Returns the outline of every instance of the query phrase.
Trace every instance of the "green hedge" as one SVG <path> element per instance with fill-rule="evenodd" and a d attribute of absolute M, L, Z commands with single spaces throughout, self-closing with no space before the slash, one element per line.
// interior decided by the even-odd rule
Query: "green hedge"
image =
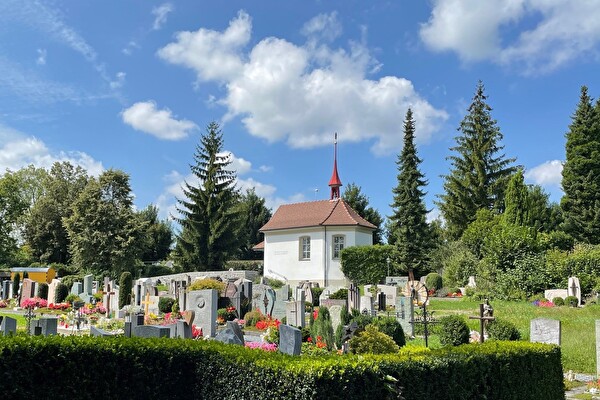
<path fill-rule="evenodd" d="M 456 399 L 564 399 L 560 347 L 535 343 L 517 342 L 490 342 L 480 345 L 467 345 L 446 349 L 385 355 L 295 357 L 249 349 L 217 342 L 168 339 L 15 336 L 0 338 L 0 372 L 3 396 L 7 398 L 64 398 L 93 399 L 104 398 L 119 399 L 142 398 L 233 399 L 347 399 L 398 398 L 390 389 L 386 376 L 395 377 L 405 400 L 431 398 Z"/>

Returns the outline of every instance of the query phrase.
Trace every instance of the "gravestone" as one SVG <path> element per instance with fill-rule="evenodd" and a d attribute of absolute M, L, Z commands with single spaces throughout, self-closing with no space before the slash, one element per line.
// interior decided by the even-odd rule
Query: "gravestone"
<path fill-rule="evenodd" d="M 595 320 L 596 347 L 596 358 L 597 364 L 596 362 L 597 370 L 597 376 L 600 376 L 600 320 Z"/>
<path fill-rule="evenodd" d="M 405 286 L 408 282 L 410 277 L 406 276 L 395 276 L 393 277 L 386 277 L 385 284 L 387 285 L 396 286 L 401 288 Z"/>
<path fill-rule="evenodd" d="M 557 320 L 541 318 L 537 318 L 530 321 L 530 341 L 543 343 L 561 345 L 561 322 Z"/>
<path fill-rule="evenodd" d="M 53 303 L 55 303 L 56 293 L 56 289 L 57 285 L 61 282 L 57 279 L 52 279 L 51 283 L 48 286 L 48 304 Z"/>
<path fill-rule="evenodd" d="M 231 321 L 227 321 L 226 324 L 226 328 L 231 329 L 233 332 L 243 344 L 245 343 L 244 339 L 244 335 L 239 324 L 236 322 Z"/>
<path fill-rule="evenodd" d="M 271 288 L 267 287 L 265 291 L 266 301 L 263 308 L 265 314 L 268 315 L 272 316 L 275 301 L 276 297 L 275 291 Z"/>
<path fill-rule="evenodd" d="M 373 301 L 373 297 L 371 296 L 361 296 L 360 299 L 360 303 L 361 307 L 360 312 L 362 313 L 366 313 L 369 315 L 373 315 L 375 312 Z"/>
<path fill-rule="evenodd" d="M 578 301 L 578 306 L 581 306 L 581 288 L 579 280 L 577 277 L 569 277 L 568 282 L 568 295 L 571 296 L 577 297 Z"/>
<path fill-rule="evenodd" d="M 330 296 L 332 292 L 329 288 L 325 288 L 319 297 L 319 305 L 323 305 L 321 303 L 325 300 L 329 299 L 329 295 Z"/>
<path fill-rule="evenodd" d="M 300 329 L 285 324 L 281 324 L 279 328 L 280 332 L 280 338 L 279 351 L 282 353 L 295 356 L 300 355 L 301 351 L 302 339 L 302 334 Z"/>
<path fill-rule="evenodd" d="M 226 294 L 223 296 L 231 299 L 238 291 L 238 289 L 236 285 L 231 281 L 229 281 L 226 285 L 224 294 Z"/>
<path fill-rule="evenodd" d="M 177 336 L 177 324 L 175 323 L 170 323 L 172 324 L 160 325 L 166 328 L 169 328 L 169 337 L 172 338 L 176 338 Z"/>
<path fill-rule="evenodd" d="M 192 333 L 192 328 L 190 324 L 183 320 L 178 320 L 177 323 L 176 333 L 176 337 L 186 339 L 191 339 L 193 338 Z"/>
<path fill-rule="evenodd" d="M 83 291 L 83 284 L 80 282 L 74 282 L 71 289 L 70 293 L 73 294 L 77 295 L 79 296 Z"/>
<path fill-rule="evenodd" d="M 244 295 L 247 300 L 248 298 L 251 303 L 253 296 L 253 283 L 250 281 L 243 281 L 241 284 L 241 291 Z"/>
<path fill-rule="evenodd" d="M 544 296 L 547 300 L 552 302 L 556 297 L 560 297 L 564 300 L 568 295 L 568 290 L 564 289 L 552 289 L 548 290 L 544 290 Z"/>
<path fill-rule="evenodd" d="M 397 286 L 385 285 L 379 285 L 378 288 L 379 288 L 381 292 L 385 294 L 386 301 L 386 305 L 394 305 L 396 302 L 396 300 L 398 288 Z"/>
<path fill-rule="evenodd" d="M 6 300 L 9 298 L 10 292 L 10 281 L 7 280 L 2 282 L 2 300 Z"/>
<path fill-rule="evenodd" d="M 379 294 L 378 292 L 378 311 L 386 311 L 386 295 L 384 292 L 380 292 Z"/>
<path fill-rule="evenodd" d="M 302 290 L 298 290 L 296 295 L 298 299 L 293 301 L 286 302 L 286 316 L 287 324 L 291 325 L 296 326 L 302 329 L 305 325 L 305 295 Z"/>
<path fill-rule="evenodd" d="M 34 287 L 34 281 L 28 278 L 24 278 L 21 289 L 21 298 L 20 305 L 22 308 L 25 301 L 26 300 L 35 296 Z"/>
<path fill-rule="evenodd" d="M 112 333 L 104 330 L 100 328 L 98 328 L 93 325 L 90 328 L 90 336 L 95 337 L 111 337 L 116 335 Z"/>
<path fill-rule="evenodd" d="M 0 332 L 3 336 L 14 335 L 16 334 L 17 330 L 17 320 L 13 318 L 6 316 L 5 315 L 0 323 Z"/>
<path fill-rule="evenodd" d="M 353 284 L 351 284 L 349 289 L 348 292 L 348 309 L 350 313 L 352 309 L 354 309 L 360 310 L 360 291 L 359 287 Z"/>
<path fill-rule="evenodd" d="M 241 292 L 236 292 L 230 299 L 230 301 L 233 307 L 234 307 L 239 319 L 241 319 L 244 317 L 242 307 L 243 296 Z"/>
<path fill-rule="evenodd" d="M 214 339 L 214 340 L 219 341 L 223 343 L 230 344 L 244 345 L 243 339 L 241 340 L 231 327 L 226 327 L 226 328 L 219 331 Z"/>
<path fill-rule="evenodd" d="M 289 300 L 289 291 L 290 285 L 285 283 L 282 287 L 276 290 L 276 300 L 283 301 L 285 301 L 284 302 Z"/>
<path fill-rule="evenodd" d="M 133 328 L 133 336 L 145 338 L 150 338 L 169 337 L 170 333 L 170 329 L 166 327 L 162 326 L 152 325 L 140 325 L 142 326 L 137 326 Z"/>
<path fill-rule="evenodd" d="M 467 287 L 476 287 L 476 285 L 475 276 L 469 276 L 468 280 Z"/>
<path fill-rule="evenodd" d="M 402 325 L 403 331 L 411 336 L 414 336 L 413 330 L 413 326 L 411 323 L 411 299 L 407 297 L 399 296 L 396 299 L 395 309 L 397 321 Z"/>
<path fill-rule="evenodd" d="M 308 302 L 312 304 L 314 304 L 314 298 L 313 300 L 312 290 L 311 290 L 313 285 L 312 282 L 305 282 L 307 281 L 303 282 L 302 283 L 300 287 L 304 291 L 306 302 Z"/>
<path fill-rule="evenodd" d="M 338 305 L 334 305 L 330 307 L 329 306 L 329 311 L 333 328 L 334 333 L 335 332 L 337 328 L 341 323 L 341 316 L 342 306 Z"/>
<path fill-rule="evenodd" d="M 41 318 L 39 319 L 31 321 L 30 330 L 30 334 L 37 334 L 45 336 L 56 335 L 58 334 L 58 318 Z"/>
<path fill-rule="evenodd" d="M 79 294 L 79 296 L 84 302 L 89 303 L 90 303 L 92 298 L 93 298 L 92 294 L 93 276 L 93 275 L 89 274 L 91 275 L 85 275 L 83 281 L 83 288 L 82 293 Z"/>
<path fill-rule="evenodd" d="M 206 290 L 189 291 L 187 299 L 188 309 L 195 312 L 195 317 L 193 322 L 201 329 L 205 337 L 214 337 L 216 333 L 217 305 L 218 301 L 218 291 L 213 289 Z"/>
<path fill-rule="evenodd" d="M 259 309 L 261 313 L 264 313 L 264 297 L 268 286 L 263 284 L 252 285 L 252 309 L 255 310 Z"/>

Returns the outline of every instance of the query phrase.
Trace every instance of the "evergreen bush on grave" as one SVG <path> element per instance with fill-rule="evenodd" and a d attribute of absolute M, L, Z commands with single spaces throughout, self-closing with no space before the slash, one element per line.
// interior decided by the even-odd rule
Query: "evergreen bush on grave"
<path fill-rule="evenodd" d="M 131 304 L 131 294 L 133 286 L 133 278 L 130 272 L 126 271 L 121 274 L 119 281 L 119 300 L 118 298 L 119 309 L 121 309 L 125 306 Z M 159 306 L 160 308 L 160 301 Z"/>
<path fill-rule="evenodd" d="M 457 315 L 451 315 L 449 316 L 445 316 L 440 319 L 439 330 L 439 335 L 440 343 L 444 346 L 457 346 L 461 344 L 465 344 L 469 342 L 470 333 L 466 322 L 464 318 Z"/>

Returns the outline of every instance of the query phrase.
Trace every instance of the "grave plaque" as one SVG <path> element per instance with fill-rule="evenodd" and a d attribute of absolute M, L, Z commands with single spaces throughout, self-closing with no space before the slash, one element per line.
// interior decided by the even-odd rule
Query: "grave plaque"
<path fill-rule="evenodd" d="M 177 323 L 176 333 L 176 337 L 180 338 L 189 339 L 193 338 L 192 333 L 192 328 L 190 324 L 183 320 L 178 320 Z"/>
<path fill-rule="evenodd" d="M 282 324 L 279 328 L 280 332 L 280 339 L 279 352 L 290 355 L 300 355 L 301 351 L 302 339 L 302 334 L 300 329 L 287 325 Z"/>
<path fill-rule="evenodd" d="M 17 328 L 17 320 L 13 318 L 6 316 L 5 316 L 0 323 L 0 334 L 4 335 L 5 336 L 12 335 L 16 334 Z"/>
<path fill-rule="evenodd" d="M 9 298 L 10 290 L 10 281 L 7 280 L 2 282 L 2 300 L 5 300 Z"/>
<path fill-rule="evenodd" d="M 561 322 L 557 320 L 541 318 L 530 320 L 530 341 L 543 343 L 561 345 Z"/>

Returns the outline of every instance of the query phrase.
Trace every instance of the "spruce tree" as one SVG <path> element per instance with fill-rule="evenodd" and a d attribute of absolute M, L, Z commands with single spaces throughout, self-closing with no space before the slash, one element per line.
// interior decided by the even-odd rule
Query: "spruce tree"
<path fill-rule="evenodd" d="M 174 252 L 176 262 L 184 271 L 203 270 L 222 270 L 227 260 L 234 254 L 241 244 L 237 236 L 239 228 L 239 217 L 238 194 L 234 186 L 235 172 L 227 168 L 231 163 L 230 155 L 223 153 L 223 135 L 217 123 L 212 121 L 207 127 L 207 132 L 202 137 L 194 155 L 194 164 L 190 166 L 193 175 L 198 181 L 196 186 L 186 181 L 183 190 L 186 199 L 178 199 L 180 216 L 177 220 L 182 228 Z"/>
<path fill-rule="evenodd" d="M 566 135 L 566 159 L 562 173 L 562 185 L 564 193 L 561 203 L 564 219 L 562 226 L 563 230 L 579 241 L 594 244 L 600 243 L 600 105 L 593 106 L 592 100 L 588 94 L 587 87 L 583 86 L 581 90 L 580 100 Z"/>
<path fill-rule="evenodd" d="M 511 178 L 508 183 L 505 196 L 505 203 L 504 220 L 509 223 L 517 225 L 528 225 L 528 189 L 524 182 L 523 172 L 520 168 Z"/>
<path fill-rule="evenodd" d="M 430 229 L 426 221 L 427 210 L 424 201 L 425 193 L 422 189 L 427 183 L 423 174 L 419 171 L 419 166 L 422 161 L 418 156 L 414 142 L 415 134 L 415 125 L 412 114 L 412 110 L 408 109 L 404 123 L 404 139 L 403 148 L 397 160 L 398 172 L 398 185 L 393 189 L 394 201 L 391 205 L 393 213 L 390 217 L 391 234 L 394 238 L 395 246 L 398 252 L 398 261 L 403 270 L 407 271 L 414 270 L 419 275 L 424 272 L 427 265 L 427 256 L 430 245 Z"/>
<path fill-rule="evenodd" d="M 487 104 L 483 83 L 479 81 L 474 98 L 468 109 L 468 113 L 461 122 L 458 129 L 461 133 L 456 139 L 457 145 L 449 149 L 457 153 L 449 157 L 452 165 L 450 174 L 445 176 L 444 188 L 445 193 L 439 196 L 441 200 L 436 203 L 441 210 L 450 237 L 455 239 L 459 238 L 470 222 L 474 220 L 478 210 L 482 208 L 493 210 L 499 213 L 503 211 L 504 203 L 504 192 L 511 175 L 516 171 L 516 167 L 510 165 L 516 160 L 507 158 L 502 152 L 503 147 L 499 144 L 503 137 L 496 120 L 491 117 L 492 108 Z"/>

